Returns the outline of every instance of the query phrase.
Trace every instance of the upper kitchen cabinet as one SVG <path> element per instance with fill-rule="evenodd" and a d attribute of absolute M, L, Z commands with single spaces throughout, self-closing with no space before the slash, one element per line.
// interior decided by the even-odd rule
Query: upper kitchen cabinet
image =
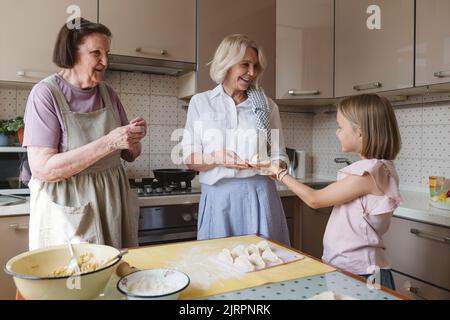
<path fill-rule="evenodd" d="M 416 86 L 450 82 L 450 0 L 416 0 Z"/>
<path fill-rule="evenodd" d="M 0 81 L 28 82 L 33 83 L 37 82 L 59 69 L 52 62 L 53 49 L 59 30 L 71 15 L 79 11 L 84 18 L 97 22 L 97 0 L 1 0 L 0 8 Z"/>
<path fill-rule="evenodd" d="M 333 85 L 334 45 L 333 41 L 334 27 L 334 0 L 277 0 L 276 29 L 276 99 L 329 98 L 333 98 Z"/>
<path fill-rule="evenodd" d="M 335 0 L 335 93 L 336 97 L 365 93 L 394 90 L 413 87 L 414 51 L 414 0 Z"/>
<path fill-rule="evenodd" d="M 200 92 L 213 89 L 216 85 L 211 79 L 209 75 L 209 65 L 207 65 L 213 58 L 216 49 L 224 37 L 230 34 L 241 33 L 245 34 L 262 46 L 268 61 L 268 65 L 262 78 L 261 85 L 269 97 L 275 97 L 275 50 L 276 34 L 275 30 L 276 20 L 276 0 L 230 0 L 226 1 L 220 0 L 197 0 L 198 12 L 197 11 L 198 24 L 198 59 L 197 82 L 196 92 Z"/>
<path fill-rule="evenodd" d="M 99 22 L 106 25 L 111 31 L 113 35 L 111 46 L 111 54 L 135 57 L 149 58 L 194 63 L 196 59 L 196 0 L 135 0 L 131 1 L 117 0 L 99 0 Z"/>

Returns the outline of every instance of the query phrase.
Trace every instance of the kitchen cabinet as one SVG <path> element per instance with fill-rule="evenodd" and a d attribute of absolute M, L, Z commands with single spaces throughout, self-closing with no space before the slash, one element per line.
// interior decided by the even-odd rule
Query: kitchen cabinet
<path fill-rule="evenodd" d="M 268 96 L 273 98 L 275 95 L 275 51 L 276 35 L 275 31 L 276 17 L 276 0 L 248 0 L 244 1 L 234 0 L 229 0 L 225 2 L 222 0 L 197 0 L 197 6 L 198 36 L 198 66 L 196 78 L 197 84 L 195 93 L 213 89 L 217 85 L 211 79 L 209 75 L 209 65 L 207 65 L 213 58 L 216 49 L 225 36 L 236 33 L 241 33 L 245 34 L 262 46 L 267 58 L 268 65 L 264 73 L 261 84 Z"/>
<path fill-rule="evenodd" d="M 446 82 L 450 82 L 450 1 L 446 0 L 416 0 L 416 59 L 415 63 L 416 71 L 416 86 L 421 86 Z"/>
<path fill-rule="evenodd" d="M 65 12 L 72 5 L 77 5 L 83 17 L 92 21 L 97 21 L 97 0 L 42 0 L 38 1 L 30 0 L 1 0 L 0 5 L 0 81 L 9 81 L 35 83 L 58 70 L 52 61 L 53 50 L 57 35 L 61 27 L 72 14 Z"/>
<path fill-rule="evenodd" d="M 450 292 L 450 228 L 423 223 L 395 217 L 393 217 L 390 228 L 383 238 L 386 248 L 386 253 L 390 262 L 392 269 L 398 272 L 396 276 L 401 280 L 395 284 L 398 290 L 405 290 L 411 287 L 409 291 L 415 298 L 436 299 L 441 295 L 441 291 L 445 291 Z M 408 278 L 404 281 L 401 276 Z"/>
<path fill-rule="evenodd" d="M 106 25 L 111 31 L 113 35 L 110 54 L 187 62 L 195 62 L 196 58 L 196 0 L 134 0 L 130 2 L 119 0 L 99 0 L 99 22 Z"/>
<path fill-rule="evenodd" d="M 408 88 L 413 87 L 414 67 L 414 0 L 336 0 L 335 5 L 335 96 L 339 97 L 357 94 Z"/>
<path fill-rule="evenodd" d="M 312 209 L 306 204 L 302 202 L 301 207 L 301 229 L 300 233 L 301 241 L 301 251 L 311 255 L 319 259 L 321 259 L 323 252 L 323 239 L 327 223 L 333 207 L 329 207 L 317 209 Z"/>
<path fill-rule="evenodd" d="M 276 33 L 276 99 L 332 98 L 333 98 L 334 35 L 334 0 L 277 0 Z"/>
<path fill-rule="evenodd" d="M 283 209 L 285 213 L 288 227 L 289 231 L 289 238 L 291 243 L 291 247 L 296 249 L 300 249 L 299 238 L 299 232 L 300 210 L 300 201 L 297 197 L 293 196 L 291 197 L 283 197 L 281 198 Z"/>
<path fill-rule="evenodd" d="M 3 268 L 9 259 L 19 254 L 28 250 L 28 245 L 29 241 L 28 234 L 28 229 L 29 215 L 24 215 L 22 216 L 8 216 L 0 217 L 0 262 Z M 15 299 L 16 288 L 11 277 L 2 271 L 0 274 L 0 300 L 11 299 Z"/>

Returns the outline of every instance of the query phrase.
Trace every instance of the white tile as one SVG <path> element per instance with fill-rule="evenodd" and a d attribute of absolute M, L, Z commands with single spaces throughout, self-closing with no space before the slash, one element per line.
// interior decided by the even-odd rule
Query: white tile
<path fill-rule="evenodd" d="M 401 149 L 398 157 L 403 158 L 420 158 L 422 155 L 422 126 L 400 126 L 399 128 L 402 142 Z"/>
<path fill-rule="evenodd" d="M 427 125 L 423 127 L 422 158 L 427 158 L 440 159 L 444 160 L 449 161 L 450 157 L 450 125 Z"/>
<path fill-rule="evenodd" d="M 313 149 L 313 153 L 327 153 L 329 152 L 328 133 L 326 129 L 327 128 L 315 127 L 314 126 L 313 132 L 312 143 Z"/>
<path fill-rule="evenodd" d="M 422 176 L 421 170 L 422 162 L 421 158 L 398 158 L 395 162 L 396 168 L 399 175 L 401 185 L 421 186 Z"/>
<path fill-rule="evenodd" d="M 158 125 L 178 125 L 178 102 L 176 97 L 164 96 L 153 96 L 152 94 L 150 102 L 150 123 Z"/>
<path fill-rule="evenodd" d="M 108 70 L 105 75 L 105 82 L 109 84 L 114 90 L 116 93 L 120 93 L 121 91 L 121 72 L 117 71 L 112 71 Z"/>
<path fill-rule="evenodd" d="M 186 124 L 187 114 L 187 108 L 183 107 L 182 104 L 179 103 L 177 109 L 177 119 L 178 127 L 183 128 L 184 128 Z"/>
<path fill-rule="evenodd" d="M 288 113 L 280 112 L 280 117 L 281 125 L 283 129 L 293 129 L 294 125 L 294 120 L 291 113 Z"/>
<path fill-rule="evenodd" d="M 162 75 L 153 75 L 152 73 L 151 78 L 151 94 L 154 95 L 158 95 L 177 96 L 178 94 L 178 82 L 176 77 L 174 76 Z"/>
<path fill-rule="evenodd" d="M 450 101 L 439 103 L 434 103 L 432 106 L 424 105 L 423 112 L 423 125 L 435 125 L 450 124 Z"/>
<path fill-rule="evenodd" d="M 172 149 L 178 142 L 176 141 L 172 141 L 171 138 L 172 134 L 177 128 L 176 126 L 156 125 L 151 124 L 149 127 L 150 143 L 150 152 L 160 154 L 167 154 L 171 153 Z"/>
<path fill-rule="evenodd" d="M 147 130 L 147 135 L 141 140 L 142 151 L 140 152 L 143 154 L 149 154 L 150 152 L 150 134 Z M 149 130 L 148 128 L 146 129 Z"/>
<path fill-rule="evenodd" d="M 125 162 L 124 165 L 126 171 L 129 178 L 137 178 L 148 177 L 150 173 L 149 169 L 150 167 L 149 154 L 142 154 L 133 162 Z"/>
<path fill-rule="evenodd" d="M 166 169 L 177 168 L 177 164 L 176 164 L 172 161 L 171 156 L 170 154 L 156 154 L 152 153 L 151 155 L 150 153 L 150 174 L 153 175 L 153 174 L 152 170 L 159 169 Z"/>
<path fill-rule="evenodd" d="M 121 72 L 121 88 L 120 93 L 130 93 L 148 95 L 150 94 L 150 76 L 149 74 L 130 72 Z"/>
<path fill-rule="evenodd" d="M 283 128 L 282 131 L 285 144 L 286 147 L 291 148 L 295 148 L 295 141 L 294 130 L 292 129 Z"/>
<path fill-rule="evenodd" d="M 12 89 L 0 88 L 0 119 L 11 119 L 16 117 L 17 111 L 16 112 L 17 106 L 16 100 L 17 91 L 16 89 Z"/>
<path fill-rule="evenodd" d="M 321 129 L 326 128 L 330 125 L 329 122 L 329 115 L 324 113 L 319 113 L 314 116 L 313 125 L 314 129 Z"/>
<path fill-rule="evenodd" d="M 410 105 L 399 107 L 395 109 L 394 110 L 397 119 L 398 125 L 398 126 L 421 125 L 422 123 L 422 104 L 417 104 L 415 105 Z"/>
<path fill-rule="evenodd" d="M 314 175 L 318 175 L 327 176 L 328 174 L 329 159 L 329 155 L 326 153 L 313 153 L 312 156 L 312 171 Z"/>
<path fill-rule="evenodd" d="M 24 116 L 25 111 L 28 98 L 29 95 L 31 90 L 27 89 L 17 89 L 17 102 L 16 115 L 19 116 Z"/>
<path fill-rule="evenodd" d="M 150 110 L 149 112 L 150 104 L 150 96 L 146 95 L 133 94 L 121 93 L 121 101 L 125 109 L 127 116 L 130 121 L 135 118 L 140 117 L 144 118 L 149 124 L 150 120 Z"/>

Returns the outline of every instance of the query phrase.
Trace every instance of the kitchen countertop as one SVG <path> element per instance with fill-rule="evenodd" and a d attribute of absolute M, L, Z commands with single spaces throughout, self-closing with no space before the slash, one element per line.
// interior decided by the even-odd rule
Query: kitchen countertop
<path fill-rule="evenodd" d="M 397 217 L 446 227 L 450 227 L 450 211 L 437 208 L 430 205 L 428 193 L 416 192 L 405 190 L 400 190 L 404 201 L 394 213 L 394 216 Z M 183 195 L 166 195 L 138 198 L 138 203 L 140 207 L 149 206 L 175 205 L 180 204 L 192 204 L 199 203 L 200 197 L 200 187 L 195 184 L 192 190 L 199 193 L 191 193 Z M 4 206 L 0 207 L 0 216 L 29 215 L 29 202 L 18 205 Z M 328 179 L 308 179 L 304 180 L 299 180 L 315 188 L 321 188 L 333 182 Z M 277 187 L 280 197 L 287 197 L 296 195 L 285 186 L 277 182 Z"/>

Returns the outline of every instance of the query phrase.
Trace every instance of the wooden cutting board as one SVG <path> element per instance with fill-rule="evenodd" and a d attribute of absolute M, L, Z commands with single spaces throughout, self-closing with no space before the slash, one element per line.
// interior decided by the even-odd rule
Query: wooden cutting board
<path fill-rule="evenodd" d="M 218 262 L 216 258 L 223 248 L 232 248 L 240 244 L 246 245 L 255 244 L 265 239 L 252 234 L 248 236 L 233 237 L 199 241 L 193 241 L 134 249 L 130 249 L 124 260 L 131 265 L 140 269 L 153 268 L 173 268 L 184 272 L 189 275 L 191 282 L 188 288 L 180 294 L 180 299 L 193 299 L 253 287 L 269 283 L 279 282 L 298 278 L 312 276 L 334 271 L 335 269 L 308 257 L 303 259 L 253 272 L 247 273 L 239 272 Z M 269 241 L 271 247 L 287 248 Z"/>

